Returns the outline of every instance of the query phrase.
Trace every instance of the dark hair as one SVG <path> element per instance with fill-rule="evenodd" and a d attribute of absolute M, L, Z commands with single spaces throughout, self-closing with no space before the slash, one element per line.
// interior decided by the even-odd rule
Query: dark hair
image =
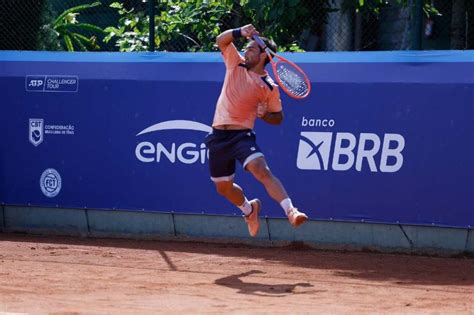
<path fill-rule="evenodd" d="M 264 37 L 260 37 L 264 42 L 266 46 L 267 47 L 274 53 L 278 52 L 277 51 L 277 46 L 275 42 L 271 39 Z M 265 60 L 265 67 L 270 61 L 270 60 L 268 56 L 267 56 Z M 260 46 L 260 51 L 263 52 L 264 52 L 264 48 L 263 50 Z"/>

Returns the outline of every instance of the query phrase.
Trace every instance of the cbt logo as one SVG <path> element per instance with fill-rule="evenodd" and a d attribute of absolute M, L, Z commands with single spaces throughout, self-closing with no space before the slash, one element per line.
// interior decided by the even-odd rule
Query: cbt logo
<path fill-rule="evenodd" d="M 399 134 L 388 133 L 383 136 L 383 140 L 377 135 L 373 133 L 361 133 L 358 138 L 354 134 L 345 132 L 301 132 L 300 137 L 297 159 L 297 168 L 305 170 L 323 170 L 346 171 L 350 169 L 354 166 L 357 171 L 362 171 L 365 159 L 371 172 L 397 172 L 403 166 L 403 158 L 402 151 L 405 145 L 405 140 L 403 136 Z M 380 151 L 380 158 L 375 157 Z"/>
<path fill-rule="evenodd" d="M 212 128 L 201 123 L 185 120 L 172 120 L 158 123 L 147 128 L 137 134 L 137 136 L 159 131 L 164 132 L 168 130 L 173 132 L 173 136 L 163 136 L 160 141 L 155 143 L 145 141 L 138 143 L 135 149 L 135 155 L 138 160 L 145 163 L 156 162 L 161 162 L 163 158 L 167 159 L 170 163 L 176 163 L 193 164 L 198 162 L 204 164 L 207 157 L 207 151 L 204 143 L 195 141 L 188 140 L 194 137 L 187 136 L 186 138 L 181 136 L 182 140 L 178 142 L 177 130 L 182 130 L 197 131 L 207 133 L 211 132 Z M 200 134 L 198 139 L 203 139 L 205 134 Z M 185 139 L 189 141 L 183 141 Z"/>
<path fill-rule="evenodd" d="M 49 168 L 42 173 L 40 180 L 40 187 L 44 195 L 51 198 L 57 196 L 59 193 L 62 187 L 62 183 L 60 175 L 55 169 Z"/>
<path fill-rule="evenodd" d="M 42 119 L 29 119 L 29 141 L 35 146 L 37 146 L 43 142 L 44 128 L 44 120 Z"/>

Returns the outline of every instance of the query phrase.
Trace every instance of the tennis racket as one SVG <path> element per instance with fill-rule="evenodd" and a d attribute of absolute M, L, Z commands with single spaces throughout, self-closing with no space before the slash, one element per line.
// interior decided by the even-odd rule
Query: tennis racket
<path fill-rule="evenodd" d="M 302 69 L 292 62 L 283 57 L 276 54 L 269 49 L 258 35 L 253 35 L 253 38 L 262 49 L 264 49 L 269 58 L 275 78 L 280 87 L 291 97 L 297 99 L 302 99 L 308 96 L 311 89 L 311 85 L 309 79 Z"/>

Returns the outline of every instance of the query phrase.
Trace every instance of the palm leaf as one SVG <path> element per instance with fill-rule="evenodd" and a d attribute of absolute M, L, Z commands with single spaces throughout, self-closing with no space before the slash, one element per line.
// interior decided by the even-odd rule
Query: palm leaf
<path fill-rule="evenodd" d="M 72 35 L 79 40 L 81 40 L 84 44 L 84 42 L 88 44 L 92 49 L 100 49 L 100 47 L 97 43 L 93 43 L 93 41 L 85 36 L 81 34 L 77 33 L 73 33 Z"/>
<path fill-rule="evenodd" d="M 101 28 L 97 26 L 90 24 L 86 23 L 70 24 L 63 23 L 58 25 L 55 28 L 56 31 L 61 32 L 67 33 L 68 31 L 79 30 L 77 29 L 101 33 L 105 33 L 105 31 Z"/>
<path fill-rule="evenodd" d="M 64 40 L 66 44 L 66 46 L 69 52 L 73 52 L 74 51 L 74 47 L 72 43 L 71 39 L 69 35 L 64 35 Z"/>
<path fill-rule="evenodd" d="M 77 36 L 77 33 L 72 33 L 71 36 L 72 40 L 80 47 L 82 51 L 88 51 L 87 47 L 85 46 Z"/>
<path fill-rule="evenodd" d="M 92 31 L 100 33 L 104 33 L 104 30 L 101 28 L 95 25 L 87 23 L 77 23 L 79 24 L 75 24 L 74 26 L 81 29 L 86 30 Z"/>
<path fill-rule="evenodd" d="M 76 6 L 66 10 L 58 16 L 54 22 L 54 26 L 55 25 L 61 21 L 67 14 L 81 11 L 94 7 L 96 7 L 101 5 L 101 2 L 98 1 L 90 4 L 87 4 Z"/>

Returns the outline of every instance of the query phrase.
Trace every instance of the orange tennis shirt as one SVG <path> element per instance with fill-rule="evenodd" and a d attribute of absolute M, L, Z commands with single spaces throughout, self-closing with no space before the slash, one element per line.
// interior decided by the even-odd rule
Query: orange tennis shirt
<path fill-rule="evenodd" d="M 262 76 L 247 69 L 244 64 L 244 58 L 240 55 L 235 46 L 231 43 L 222 52 L 226 68 L 226 74 L 221 93 L 218 99 L 215 112 L 212 127 L 229 124 L 242 126 L 246 128 L 253 129 L 257 115 L 257 108 L 259 104 L 266 104 L 268 112 L 278 112 L 282 110 L 280 95 L 278 87 L 268 74 Z"/>

